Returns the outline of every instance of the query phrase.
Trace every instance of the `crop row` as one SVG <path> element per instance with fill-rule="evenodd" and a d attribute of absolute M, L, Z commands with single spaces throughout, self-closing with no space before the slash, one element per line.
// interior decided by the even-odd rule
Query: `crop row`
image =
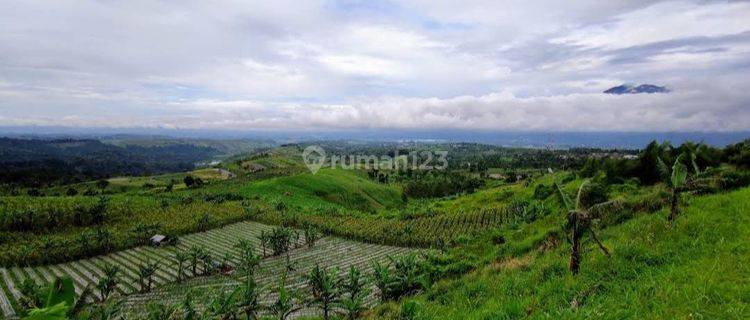
<path fill-rule="evenodd" d="M 298 215 L 285 218 L 277 214 L 256 213 L 252 218 L 258 221 L 266 223 L 300 226 L 308 224 L 313 225 L 324 233 L 364 242 L 388 245 L 418 247 L 432 247 L 445 245 L 459 237 L 486 231 L 517 219 L 512 208 L 504 208 L 498 209 L 492 208 L 471 212 L 467 212 L 409 219 L 404 219 L 377 217 L 316 215 Z"/>
<path fill-rule="evenodd" d="M 297 249 L 288 259 L 284 256 L 269 257 L 262 260 L 254 277 L 264 293 L 260 302 L 267 305 L 275 299 L 274 290 L 281 276 L 286 274 L 286 288 L 301 290 L 305 287 L 305 277 L 313 267 L 318 266 L 328 269 L 336 267 L 339 271 L 339 276 L 343 276 L 350 266 L 354 266 L 366 273 L 370 273 L 370 266 L 373 261 L 383 262 L 389 257 L 407 253 L 414 250 L 408 248 L 362 243 L 336 238 L 324 238 L 317 242 L 314 247 Z M 227 292 L 235 290 L 242 285 L 242 280 L 232 277 L 219 275 L 215 276 L 192 279 L 183 283 L 166 286 L 149 293 L 130 295 L 125 298 L 126 309 L 131 313 L 143 313 L 149 304 L 155 301 L 161 304 L 178 304 L 184 300 L 186 295 L 190 293 L 197 300 L 202 299 L 201 293 L 208 294 L 221 290 Z M 305 308 L 295 313 L 296 316 L 317 314 L 319 311 L 309 308 Z M 366 302 L 370 305 L 376 301 L 374 294 L 370 294 Z"/>
<path fill-rule="evenodd" d="M 6 317 L 14 316 L 20 303 L 21 292 L 19 288 L 26 278 L 39 285 L 44 285 L 54 280 L 55 277 L 70 276 L 74 281 L 76 293 L 80 294 L 85 287 L 95 285 L 104 275 L 104 265 L 118 266 L 121 270 L 120 275 L 121 279 L 115 291 L 121 295 L 131 294 L 141 290 L 138 284 L 139 274 L 139 267 L 150 262 L 158 263 L 158 268 L 153 277 L 156 285 L 161 285 L 176 281 L 178 272 L 175 256 L 178 251 L 188 249 L 192 247 L 200 247 L 209 252 L 213 257 L 220 258 L 229 255 L 230 259 L 229 263 L 236 263 L 236 250 L 233 245 L 244 239 L 253 244 L 257 251 L 261 250 L 259 237 L 262 232 L 270 232 L 272 227 L 252 222 L 242 222 L 201 233 L 192 234 L 182 237 L 176 246 L 164 247 L 154 247 L 142 246 L 101 256 L 65 263 L 45 266 L 0 268 L 0 309 Z M 302 245 L 302 239 L 297 239 L 295 247 Z"/>

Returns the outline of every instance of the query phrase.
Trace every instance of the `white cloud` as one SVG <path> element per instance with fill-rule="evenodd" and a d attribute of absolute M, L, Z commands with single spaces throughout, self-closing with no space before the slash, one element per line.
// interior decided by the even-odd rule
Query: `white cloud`
<path fill-rule="evenodd" d="M 568 35 L 550 41 L 554 43 L 574 45 L 590 48 L 598 48 L 617 49 L 676 39 L 691 37 L 714 37 L 742 33 L 750 30 L 750 3 L 744 2 L 736 2 L 696 3 L 685 1 L 670 1 L 672 2 L 657 3 L 645 8 L 622 14 L 617 16 L 609 23 L 599 24 L 577 30 Z"/>
<path fill-rule="evenodd" d="M 539 130 L 750 130 L 750 97 L 744 94 L 750 65 L 750 2 L 653 1 L 444 1 L 440 0 L 385 3 L 375 6 L 322 1 L 225 1 L 218 3 L 191 0 L 178 4 L 135 0 L 127 3 L 90 1 L 63 4 L 38 1 L 0 2 L 0 125 L 146 126 L 188 128 L 438 128 Z M 675 92 L 665 95 L 607 96 L 600 91 L 623 82 L 651 83 L 670 86 Z"/>

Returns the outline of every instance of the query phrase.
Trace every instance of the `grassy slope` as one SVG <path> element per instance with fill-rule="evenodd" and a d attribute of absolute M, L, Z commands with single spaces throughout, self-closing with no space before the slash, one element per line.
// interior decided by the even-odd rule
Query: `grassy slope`
<path fill-rule="evenodd" d="M 365 211 L 373 211 L 400 206 L 402 204 L 401 191 L 394 187 L 374 182 L 361 172 L 329 169 L 324 169 L 314 175 L 309 173 L 258 181 L 253 183 L 242 189 L 241 193 L 248 197 L 257 197 L 272 202 L 283 201 L 288 206 L 305 208 L 316 207 L 339 207 L 345 209 L 353 209 Z"/>
<path fill-rule="evenodd" d="M 510 237 L 506 245 L 473 243 L 463 249 L 486 252 L 501 252 L 482 267 L 460 278 L 442 281 L 427 292 L 411 299 L 418 307 L 418 318 L 486 319 L 521 318 L 650 318 L 747 319 L 750 314 L 750 187 L 734 192 L 691 198 L 683 214 L 672 227 L 665 221 L 666 211 L 642 215 L 624 223 L 602 231 L 600 235 L 604 243 L 613 253 L 609 260 L 592 244 L 587 245 L 580 276 L 572 277 L 567 270 L 569 244 L 563 242 L 547 252 L 535 248 L 524 253 L 520 250 L 500 248 L 504 246 L 524 247 L 519 242 L 530 242 L 555 225 L 554 216 L 527 225 Z M 376 310 L 375 315 L 396 315 L 398 307 L 392 304 Z"/>

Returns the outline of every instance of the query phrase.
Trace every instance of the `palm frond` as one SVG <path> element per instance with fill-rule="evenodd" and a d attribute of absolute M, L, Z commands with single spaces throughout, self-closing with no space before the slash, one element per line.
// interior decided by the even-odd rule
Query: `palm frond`
<path fill-rule="evenodd" d="M 662 180 L 663 181 L 667 183 L 670 183 L 670 179 L 671 173 L 669 168 L 663 160 L 659 157 L 657 159 L 657 169 Z"/>
<path fill-rule="evenodd" d="M 556 181 L 555 180 L 555 185 L 559 195 L 565 207 L 569 210 L 574 210 L 572 201 L 568 195 L 565 192 L 560 184 Z"/>
<path fill-rule="evenodd" d="M 581 200 L 584 188 L 590 183 L 590 180 L 586 179 L 588 180 L 584 180 L 579 187 L 576 198 L 575 205 L 575 209 L 578 210 L 582 208 L 580 208 Z"/>
<path fill-rule="evenodd" d="M 676 158 L 672 168 L 671 178 L 670 180 L 673 188 L 677 189 L 683 186 L 687 178 L 687 168 L 681 161 L 684 155 L 684 152 Z"/>

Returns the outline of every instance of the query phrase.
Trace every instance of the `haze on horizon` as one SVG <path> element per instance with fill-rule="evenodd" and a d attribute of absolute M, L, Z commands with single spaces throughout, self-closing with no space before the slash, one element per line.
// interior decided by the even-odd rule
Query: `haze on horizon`
<path fill-rule="evenodd" d="M 750 129 L 750 2 L 737 1 L 407 1 L 163 1 L 85 1 L 65 2 L 0 0 L 0 126 L 133 127 L 201 129 L 268 130 L 413 129 L 579 131 L 746 131 Z M 671 93 L 608 95 L 602 91 L 624 83 L 664 85 Z"/>

